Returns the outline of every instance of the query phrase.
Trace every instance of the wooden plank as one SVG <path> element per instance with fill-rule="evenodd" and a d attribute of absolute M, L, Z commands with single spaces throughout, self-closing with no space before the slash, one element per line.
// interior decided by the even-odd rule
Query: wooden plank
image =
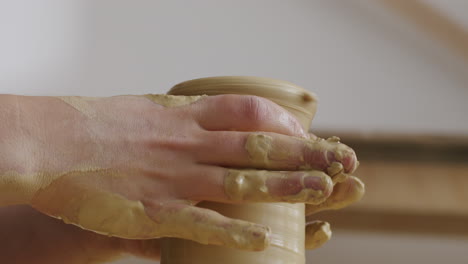
<path fill-rule="evenodd" d="M 362 232 L 383 233 L 397 233 L 425 235 L 438 235 L 468 238 L 468 217 L 461 216 L 441 215 L 437 216 L 431 215 L 422 215 L 404 214 L 363 210 L 339 210 L 320 213 L 315 215 L 313 219 L 318 219 L 328 221 L 331 225 L 332 230 L 350 230 Z"/>
<path fill-rule="evenodd" d="M 343 142 L 351 147 L 357 152 L 360 161 L 387 161 L 394 162 L 401 161 L 405 162 L 444 163 L 457 163 L 468 164 L 468 137 L 463 135 L 434 135 L 396 134 L 368 133 L 356 133 L 328 131 L 319 131 L 314 134 L 325 138 L 335 135 L 339 135 Z"/>
<path fill-rule="evenodd" d="M 313 216 L 308 220 L 321 219 L 330 221 L 335 228 L 358 230 L 358 231 L 401 232 L 408 233 L 457 235 L 468 236 L 468 179 L 468 138 L 464 136 L 396 135 L 366 135 L 339 133 L 342 137 L 343 141 L 355 149 L 360 160 L 361 164 L 355 174 L 366 183 L 366 194 L 362 200 L 348 209 L 321 213 Z M 336 133 L 323 131 L 316 134 L 322 137 L 332 135 Z"/>
<path fill-rule="evenodd" d="M 468 217 L 468 164 L 433 163 L 395 162 L 382 161 L 374 162 L 367 162 L 363 161 L 356 173 L 366 184 L 366 194 L 360 203 L 355 206 L 357 209 L 374 211 L 389 212 L 393 212 L 406 214 L 445 215 L 463 215 Z"/>

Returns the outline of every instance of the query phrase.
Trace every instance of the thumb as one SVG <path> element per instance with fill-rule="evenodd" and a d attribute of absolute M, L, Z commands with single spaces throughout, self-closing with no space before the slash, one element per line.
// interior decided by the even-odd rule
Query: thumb
<path fill-rule="evenodd" d="M 256 251 L 264 250 L 269 244 L 270 229 L 268 227 L 246 221 L 228 218 L 212 210 L 197 207 L 183 203 L 173 202 L 175 203 L 166 204 L 158 208 L 147 207 L 146 211 L 149 217 L 161 225 L 161 236 L 166 237 L 173 237 L 191 240 L 204 244 L 218 245 L 245 250 Z"/>
<path fill-rule="evenodd" d="M 314 221 L 309 223 L 306 225 L 306 238 L 305 245 L 306 249 L 315 249 L 320 247 L 324 244 L 329 240 L 330 240 L 332 234 L 329 223 L 328 222 L 318 221 Z"/>

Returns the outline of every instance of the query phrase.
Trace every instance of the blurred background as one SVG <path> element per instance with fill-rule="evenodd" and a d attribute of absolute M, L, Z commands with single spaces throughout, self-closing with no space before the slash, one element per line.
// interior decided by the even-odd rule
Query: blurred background
<path fill-rule="evenodd" d="M 468 263 L 468 116 L 468 1 L 458 0 L 341 0 L 300 0 L 292 1 L 270 0 L 245 0 L 229 1 L 209 0 L 189 1 L 175 0 L 159 1 L 153 0 L 127 1 L 117 0 L 83 1 L 78 0 L 8 1 L 0 1 L 0 93 L 36 95 L 63 95 L 106 96 L 124 94 L 164 93 L 176 83 L 194 78 L 224 75 L 254 75 L 288 80 L 315 92 L 319 97 L 319 108 L 311 130 L 322 136 L 340 135 L 343 141 L 356 149 L 362 164 L 356 174 L 366 182 L 368 191 L 362 202 L 344 211 L 319 214 L 314 217 L 330 220 L 334 233 L 332 241 L 316 251 L 308 252 L 308 263 L 330 264 L 335 263 Z M 115 263 L 151 263 L 143 260 L 126 259 Z"/>

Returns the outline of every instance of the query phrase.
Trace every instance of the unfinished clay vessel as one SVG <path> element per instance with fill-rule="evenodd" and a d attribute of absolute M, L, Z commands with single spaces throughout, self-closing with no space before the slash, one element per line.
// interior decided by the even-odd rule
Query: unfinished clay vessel
<path fill-rule="evenodd" d="M 270 246 L 266 250 L 259 252 L 251 252 L 217 246 L 209 246 L 186 240 L 170 238 L 163 238 L 162 243 L 162 264 L 247 264 L 281 264 L 285 263 L 304 264 L 305 260 L 304 252 L 305 226 L 304 204 L 271 203 L 273 204 L 261 203 L 242 205 L 234 205 L 209 202 L 202 202 L 198 206 L 214 210 L 226 216 L 258 223 L 269 226 L 272 230 Z M 228 76 L 230 77 L 216 77 L 197 79 L 184 82 L 173 87 L 168 94 L 175 95 L 212 95 L 229 94 L 254 95 L 266 98 L 278 104 L 294 115 L 307 132 L 316 111 L 316 99 L 315 95 L 300 87 L 288 82 L 274 79 L 254 77 Z"/>

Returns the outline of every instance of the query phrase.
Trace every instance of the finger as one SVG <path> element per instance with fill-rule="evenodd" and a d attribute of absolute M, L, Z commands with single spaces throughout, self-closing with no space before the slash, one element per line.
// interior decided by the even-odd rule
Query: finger
<path fill-rule="evenodd" d="M 318 221 L 314 221 L 309 223 L 306 225 L 305 247 L 310 250 L 313 249 L 319 248 L 329 240 L 330 240 L 332 234 L 329 223 L 328 222 Z"/>
<path fill-rule="evenodd" d="M 352 176 L 348 176 L 344 182 L 338 183 L 333 187 L 332 193 L 328 199 L 324 202 L 320 204 L 316 205 L 306 205 L 306 215 L 314 214 L 320 211 L 341 209 L 350 205 L 358 201 L 363 197 L 365 190 L 365 185 L 361 180 L 356 177 Z"/>
<path fill-rule="evenodd" d="M 261 202 L 278 202 L 318 204 L 324 202 L 331 193 L 333 187 L 333 183 L 330 177 L 324 173 L 319 171 L 275 171 L 253 170 L 240 170 L 206 166 L 202 169 L 199 169 L 199 177 L 194 176 L 184 184 L 186 186 L 178 192 L 189 194 L 185 199 L 198 200 L 207 200 L 228 203 Z M 193 186 L 204 186 L 200 188 L 193 188 Z"/>
<path fill-rule="evenodd" d="M 264 250 L 269 244 L 270 229 L 268 227 L 246 221 L 228 218 L 214 211 L 181 203 L 165 204 L 162 208 L 148 206 L 146 210 L 149 217 L 161 225 L 162 236 L 167 237 L 173 237 L 192 240 L 202 244 L 219 245 L 244 250 L 257 251 Z"/>
<path fill-rule="evenodd" d="M 226 131 L 230 130 L 241 131 L 266 131 L 306 138 L 307 136 L 302 127 L 294 116 L 278 105 L 267 99 L 255 96 L 239 95 L 220 95 L 208 97 L 198 104 L 193 105 L 195 108 L 195 117 L 200 126 L 207 130 L 214 131 Z"/>
<path fill-rule="evenodd" d="M 253 133 L 249 132 L 232 132 L 224 131 L 222 132 L 207 132 L 194 150 L 199 163 L 210 164 L 231 167 L 235 167 L 252 168 L 274 170 L 309 170 L 311 169 L 324 171 L 332 175 L 339 174 L 339 172 L 350 173 L 356 169 L 358 162 L 354 151 L 349 147 L 339 142 L 339 138 L 333 137 L 326 140 L 322 139 L 305 139 L 272 133 L 260 132 Z"/>
<path fill-rule="evenodd" d="M 354 157 L 349 157 L 348 161 L 344 161 L 345 165 L 348 162 L 352 164 L 346 165 L 349 168 L 345 170 L 345 168 L 341 162 L 335 161 L 330 160 L 331 164 L 326 168 L 326 172 L 332 177 L 334 183 L 336 183 L 341 182 L 345 180 L 347 176 L 345 173 L 354 171 L 357 167 L 359 163 L 356 159 L 355 161 L 355 154 Z M 308 137 L 310 140 L 317 141 L 322 140 L 316 136 L 316 135 L 312 133 L 308 133 Z M 335 137 L 333 137 L 328 139 L 329 142 L 332 139 L 339 141 L 339 138 Z"/>

